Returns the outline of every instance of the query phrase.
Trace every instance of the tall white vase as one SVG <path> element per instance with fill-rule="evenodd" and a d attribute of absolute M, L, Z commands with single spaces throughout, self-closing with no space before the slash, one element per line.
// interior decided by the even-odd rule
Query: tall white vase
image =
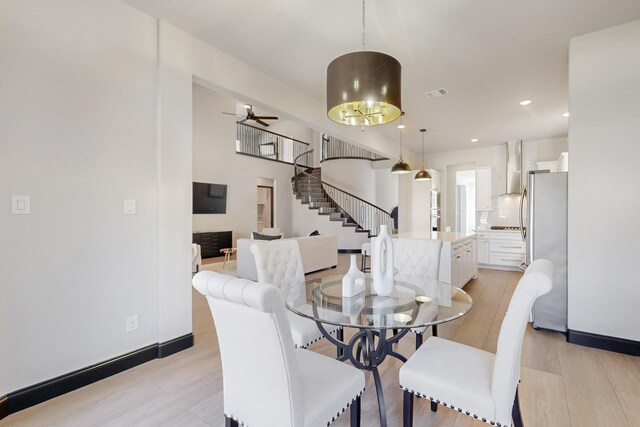
<path fill-rule="evenodd" d="M 365 289 L 365 276 L 363 272 L 358 269 L 356 255 L 351 255 L 351 262 L 349 271 L 345 275 L 342 280 L 342 297 L 351 297 L 364 291 Z"/>
<path fill-rule="evenodd" d="M 373 239 L 372 246 L 371 264 L 372 280 L 373 278 L 372 289 L 373 293 L 382 296 L 388 296 L 392 294 L 394 285 L 393 269 L 394 257 L 394 249 L 392 239 L 388 232 L 386 225 L 380 225 L 380 232 L 377 237 Z"/>

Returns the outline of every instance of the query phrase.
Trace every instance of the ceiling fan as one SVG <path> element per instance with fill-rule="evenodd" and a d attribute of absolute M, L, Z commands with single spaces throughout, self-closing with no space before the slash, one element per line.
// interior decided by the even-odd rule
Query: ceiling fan
<path fill-rule="evenodd" d="M 248 104 L 243 105 L 247 112 L 246 116 L 238 115 L 234 113 L 223 112 L 223 114 L 232 115 L 240 117 L 245 117 L 238 123 L 243 123 L 248 120 L 252 120 L 266 127 L 270 125 L 263 120 L 278 120 L 278 116 L 256 116 L 252 109 L 252 105 Z"/>

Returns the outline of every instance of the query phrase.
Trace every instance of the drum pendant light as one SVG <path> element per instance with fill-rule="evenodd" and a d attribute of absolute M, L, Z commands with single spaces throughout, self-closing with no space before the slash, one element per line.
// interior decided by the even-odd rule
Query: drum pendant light
<path fill-rule="evenodd" d="M 364 127 L 388 123 L 401 116 L 401 64 L 394 58 L 384 53 L 365 51 L 365 0 L 362 0 L 362 51 L 345 54 L 333 60 L 327 68 L 327 114 L 330 119 L 341 124 Z"/>
<path fill-rule="evenodd" d="M 422 165 L 420 171 L 416 174 L 414 179 L 418 181 L 424 181 L 431 180 L 431 176 L 428 171 L 427 172 L 424 168 L 424 136 L 426 132 L 426 129 L 420 129 L 420 131 L 422 135 Z"/>
<path fill-rule="evenodd" d="M 398 162 L 393 165 L 391 169 L 391 173 L 396 174 L 407 174 L 412 172 L 412 170 L 408 163 L 403 160 L 403 150 L 402 152 L 403 144 L 402 134 L 404 126 L 402 123 L 398 127 L 400 130 L 400 154 Z"/>

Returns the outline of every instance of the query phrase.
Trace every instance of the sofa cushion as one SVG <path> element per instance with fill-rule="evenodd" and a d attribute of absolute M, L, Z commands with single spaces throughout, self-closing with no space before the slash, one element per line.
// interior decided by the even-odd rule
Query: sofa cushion
<path fill-rule="evenodd" d="M 256 232 L 252 232 L 252 239 L 255 240 L 269 240 L 267 241 L 280 239 L 283 236 L 279 235 L 269 235 L 263 234 Z"/>

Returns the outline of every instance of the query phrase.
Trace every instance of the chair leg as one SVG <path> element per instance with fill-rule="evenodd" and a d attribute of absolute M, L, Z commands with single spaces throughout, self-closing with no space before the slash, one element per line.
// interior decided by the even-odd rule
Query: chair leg
<path fill-rule="evenodd" d="M 522 419 L 519 401 L 518 389 L 516 387 L 516 391 L 515 398 L 512 410 L 512 415 L 514 427 L 524 427 Z"/>
<path fill-rule="evenodd" d="M 431 401 L 431 411 L 433 412 L 437 412 L 438 406 L 438 405 L 435 401 Z"/>
<path fill-rule="evenodd" d="M 413 427 L 413 413 L 414 395 L 411 393 L 405 390 L 403 397 L 403 427 Z"/>
<path fill-rule="evenodd" d="M 434 337 L 438 337 L 438 325 L 432 325 L 432 336 Z"/>
<path fill-rule="evenodd" d="M 365 272 L 366 268 L 366 256 L 364 252 L 363 252 L 361 256 L 361 271 L 364 272 Z"/>
<path fill-rule="evenodd" d="M 342 342 L 344 341 L 344 330 L 341 328 L 336 331 L 336 339 Z M 337 347 L 336 350 L 336 358 L 340 358 L 343 354 L 343 351 L 341 347 Z"/>
<path fill-rule="evenodd" d="M 416 350 L 422 345 L 423 341 L 423 334 L 415 334 L 416 336 L 416 341 L 415 346 Z"/>
<path fill-rule="evenodd" d="M 361 396 L 357 396 L 355 400 L 350 407 L 350 427 L 360 427 L 361 419 Z"/>
<path fill-rule="evenodd" d="M 225 427 L 239 427 L 239 425 L 238 421 L 234 420 L 233 419 L 226 416 L 225 417 Z"/>

